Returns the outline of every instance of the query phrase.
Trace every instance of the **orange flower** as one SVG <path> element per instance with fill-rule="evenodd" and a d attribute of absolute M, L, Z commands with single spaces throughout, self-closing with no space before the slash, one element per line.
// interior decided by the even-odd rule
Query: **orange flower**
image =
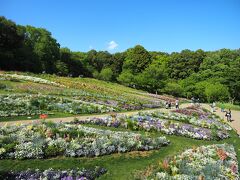
<path fill-rule="evenodd" d="M 165 159 L 162 164 L 162 168 L 165 170 L 168 170 L 169 166 L 168 160 L 166 159 Z"/>
<path fill-rule="evenodd" d="M 217 149 L 217 153 L 220 159 L 223 161 L 228 157 L 226 153 L 223 149 Z"/>
<path fill-rule="evenodd" d="M 38 117 L 41 119 L 45 119 L 44 120 L 49 116 L 46 114 L 42 114 Z"/>

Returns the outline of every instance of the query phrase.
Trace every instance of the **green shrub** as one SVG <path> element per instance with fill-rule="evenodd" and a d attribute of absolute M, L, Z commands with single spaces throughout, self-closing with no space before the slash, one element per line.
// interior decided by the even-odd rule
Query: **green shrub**
<path fill-rule="evenodd" d="M 4 84 L 0 83 L 0 89 L 6 89 L 7 86 Z"/>
<path fill-rule="evenodd" d="M 5 149 L 7 153 L 14 152 L 14 150 L 16 145 L 15 141 L 14 143 L 11 143 L 4 146 Z"/>
<path fill-rule="evenodd" d="M 52 157 L 60 155 L 63 155 L 64 151 L 62 148 L 54 146 L 48 146 L 45 150 L 45 156 L 48 157 Z"/>

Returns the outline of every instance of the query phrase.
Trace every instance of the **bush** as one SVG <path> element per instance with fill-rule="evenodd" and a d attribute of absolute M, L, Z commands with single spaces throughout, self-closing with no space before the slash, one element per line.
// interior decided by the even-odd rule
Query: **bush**
<path fill-rule="evenodd" d="M 7 86 L 4 84 L 0 83 L 0 89 L 6 89 Z"/>
<path fill-rule="evenodd" d="M 64 153 L 64 150 L 58 147 L 54 146 L 48 146 L 45 150 L 44 154 L 45 154 L 46 157 L 52 157 L 56 156 L 61 155 Z"/>

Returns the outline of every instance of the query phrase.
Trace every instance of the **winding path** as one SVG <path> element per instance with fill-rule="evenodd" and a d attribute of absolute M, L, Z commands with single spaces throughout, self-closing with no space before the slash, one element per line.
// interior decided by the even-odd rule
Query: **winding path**
<path fill-rule="evenodd" d="M 48 118 L 47 120 L 53 121 L 56 122 L 68 122 L 72 121 L 75 117 L 82 120 L 87 118 L 96 117 L 103 117 L 110 114 L 102 114 L 100 115 L 92 115 L 74 116 L 70 117 L 54 118 Z M 234 121 L 228 123 L 238 132 L 239 135 L 240 133 L 240 111 L 236 111 L 232 110 L 232 118 Z M 18 124 L 29 124 L 38 121 L 40 121 L 40 119 L 37 119 L 33 120 L 22 120 L 16 121 L 0 122 L 0 126 Z M 158 109 L 144 110 L 139 110 L 142 112 L 150 112 L 154 111 L 159 110 L 163 112 L 167 112 L 171 111 L 169 109 L 161 108 L 156 108 Z M 215 114 L 226 120 L 225 113 L 221 112 L 220 108 L 216 108 L 216 110 Z M 133 115 L 138 113 L 140 111 L 133 111 L 131 112 L 125 112 L 119 113 L 117 114 Z M 209 110 L 211 110 L 211 107 L 207 104 L 201 104 L 201 106 Z M 181 106 L 182 108 L 192 105 L 189 103 L 185 103 L 187 104 L 182 104 Z"/>

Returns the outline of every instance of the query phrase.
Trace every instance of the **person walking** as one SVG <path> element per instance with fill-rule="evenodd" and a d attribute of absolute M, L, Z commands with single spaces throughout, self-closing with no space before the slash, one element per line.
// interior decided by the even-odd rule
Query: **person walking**
<path fill-rule="evenodd" d="M 221 105 L 221 112 L 224 112 L 225 107 L 223 103 Z"/>
<path fill-rule="evenodd" d="M 195 103 L 195 98 L 193 97 L 191 98 L 192 104 L 193 106 Z"/>
<path fill-rule="evenodd" d="M 168 105 L 169 106 L 167 101 L 166 100 L 165 107 L 167 109 L 168 109 Z"/>
<path fill-rule="evenodd" d="M 233 121 L 232 120 L 231 118 L 232 118 L 231 112 L 230 108 L 228 113 L 229 115 L 229 122 Z"/>
<path fill-rule="evenodd" d="M 231 110 L 229 109 L 228 113 L 227 110 L 225 116 L 227 117 L 227 121 L 230 122 L 231 120 Z"/>
<path fill-rule="evenodd" d="M 200 106 L 200 99 L 198 97 L 197 101 L 197 105 Z"/>
<path fill-rule="evenodd" d="M 179 109 L 179 102 L 178 97 L 175 102 L 176 108 L 177 109 Z"/>
<path fill-rule="evenodd" d="M 171 109 L 171 101 L 169 101 L 168 104 L 168 108 Z"/>
<path fill-rule="evenodd" d="M 215 107 L 216 107 L 216 103 L 214 101 L 212 104 L 212 111 L 215 112 L 216 112 Z"/>

